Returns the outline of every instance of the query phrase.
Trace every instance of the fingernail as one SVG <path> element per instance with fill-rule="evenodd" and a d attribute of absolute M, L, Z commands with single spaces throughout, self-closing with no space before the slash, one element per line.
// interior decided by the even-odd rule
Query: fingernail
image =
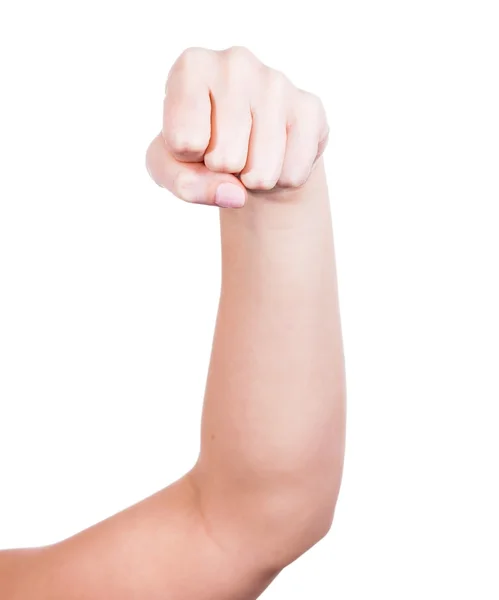
<path fill-rule="evenodd" d="M 245 205 L 245 194 L 243 189 L 236 185 L 229 183 L 222 183 L 217 187 L 215 198 L 215 202 L 219 207 L 226 208 L 239 208 Z"/>

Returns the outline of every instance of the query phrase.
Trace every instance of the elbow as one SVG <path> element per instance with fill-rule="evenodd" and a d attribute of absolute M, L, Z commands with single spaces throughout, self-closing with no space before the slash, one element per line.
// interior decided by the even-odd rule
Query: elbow
<path fill-rule="evenodd" d="M 275 555 L 281 566 L 285 566 L 303 554 L 320 541 L 331 531 L 342 481 L 344 458 L 344 436 L 338 436 L 335 441 L 307 459 L 306 452 L 302 452 L 302 462 L 295 453 L 294 460 L 280 467 L 272 476 L 274 485 L 269 485 L 262 496 L 262 502 L 259 506 L 266 529 L 275 550 Z"/>
<path fill-rule="evenodd" d="M 266 533 L 266 543 L 271 548 L 270 557 L 270 566 L 280 570 L 298 558 L 319 542 L 330 532 L 334 519 L 341 482 L 341 470 L 329 473 L 329 477 L 311 478 L 294 488 L 277 492 L 275 496 L 269 495 L 262 510 Z"/>
<path fill-rule="evenodd" d="M 257 565 L 267 573 L 277 573 L 302 555 L 326 536 L 332 527 L 342 478 L 344 455 L 344 437 L 340 435 L 316 451 L 311 452 L 312 444 L 296 446 L 286 452 L 274 453 L 271 461 L 252 455 L 252 462 L 240 465 L 238 469 L 227 468 L 227 463 L 215 463 L 201 456 L 192 474 L 199 492 L 200 505 L 208 528 L 217 540 L 219 546 L 224 547 L 231 554 L 249 554 L 250 563 Z"/>
<path fill-rule="evenodd" d="M 273 477 L 248 481 L 244 478 L 228 483 L 224 477 L 212 471 L 208 473 L 197 468 L 190 474 L 197 491 L 199 505 L 207 530 L 218 546 L 231 556 L 246 556 L 250 565 L 267 574 L 275 575 L 310 549 L 328 534 L 333 522 L 342 476 L 342 461 L 325 471 L 314 471 L 299 474 L 295 472 L 279 478 Z"/>

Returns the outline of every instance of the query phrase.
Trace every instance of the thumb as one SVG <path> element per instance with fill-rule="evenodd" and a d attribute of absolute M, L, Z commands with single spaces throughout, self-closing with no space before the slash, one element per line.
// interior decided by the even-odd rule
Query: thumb
<path fill-rule="evenodd" d="M 180 199 L 190 203 L 213 205 L 225 208 L 239 208 L 245 205 L 247 195 L 246 189 L 237 177 L 231 174 L 218 173 L 210 171 L 203 163 L 190 163 L 177 161 L 169 152 L 164 141 L 163 137 L 160 133 L 151 143 L 147 150 L 146 157 L 147 170 L 154 181 L 159 185 L 167 189 Z"/>

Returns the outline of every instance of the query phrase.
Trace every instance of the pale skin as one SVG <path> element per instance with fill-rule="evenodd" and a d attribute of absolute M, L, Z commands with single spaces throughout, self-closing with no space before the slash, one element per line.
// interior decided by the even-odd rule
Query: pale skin
<path fill-rule="evenodd" d="M 316 96 L 298 89 L 282 74 L 262 64 L 250 51 L 238 47 L 220 51 L 188 48 L 173 65 L 167 80 L 162 131 L 147 149 L 147 167 L 154 181 L 185 202 L 207 204 L 220 212 L 222 255 L 222 286 L 203 410 L 200 454 L 196 463 L 184 477 L 138 504 L 64 541 L 40 549 L 0 551 L 0 594 L 3 600 L 246 600 L 256 599 L 280 572 L 325 536 L 331 526 L 342 475 L 345 428 L 345 377 L 330 209 L 322 155 L 327 142 L 328 128 L 323 105 Z"/>

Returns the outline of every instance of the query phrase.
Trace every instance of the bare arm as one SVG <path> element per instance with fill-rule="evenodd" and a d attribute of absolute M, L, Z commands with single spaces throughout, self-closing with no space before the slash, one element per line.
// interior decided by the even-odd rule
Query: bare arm
<path fill-rule="evenodd" d="M 228 528 L 227 542 L 255 548 L 277 567 L 283 566 L 303 552 L 328 530 L 339 486 L 343 454 L 344 410 L 344 378 L 329 205 L 323 167 L 320 162 L 305 187 L 299 191 L 251 197 L 246 207 L 238 211 L 221 211 L 222 245 L 222 290 L 204 408 L 201 456 L 194 473 L 199 482 L 206 515 L 224 543 L 224 530 Z M 231 539 L 233 526 L 242 531 L 239 538 Z M 273 532 L 280 543 L 275 548 Z"/>
<path fill-rule="evenodd" d="M 223 52 L 193 50 L 183 54 L 169 74 L 163 131 L 148 148 L 148 169 L 155 180 L 185 201 L 245 207 L 220 209 L 222 250 L 222 287 L 203 413 L 201 455 L 187 476 L 148 499 L 71 538 L 47 548 L 0 553 L 0 587 L 6 600 L 29 599 L 210 600 L 249 600 L 257 597 L 281 570 L 323 537 L 329 530 L 340 485 L 344 446 L 345 398 L 344 371 L 329 200 L 321 155 L 327 135 L 327 125 L 318 99 L 296 89 L 279 74 L 263 66 L 248 52 L 238 48 Z M 225 187 L 215 196 L 220 183 L 232 184 L 235 188 Z"/>

